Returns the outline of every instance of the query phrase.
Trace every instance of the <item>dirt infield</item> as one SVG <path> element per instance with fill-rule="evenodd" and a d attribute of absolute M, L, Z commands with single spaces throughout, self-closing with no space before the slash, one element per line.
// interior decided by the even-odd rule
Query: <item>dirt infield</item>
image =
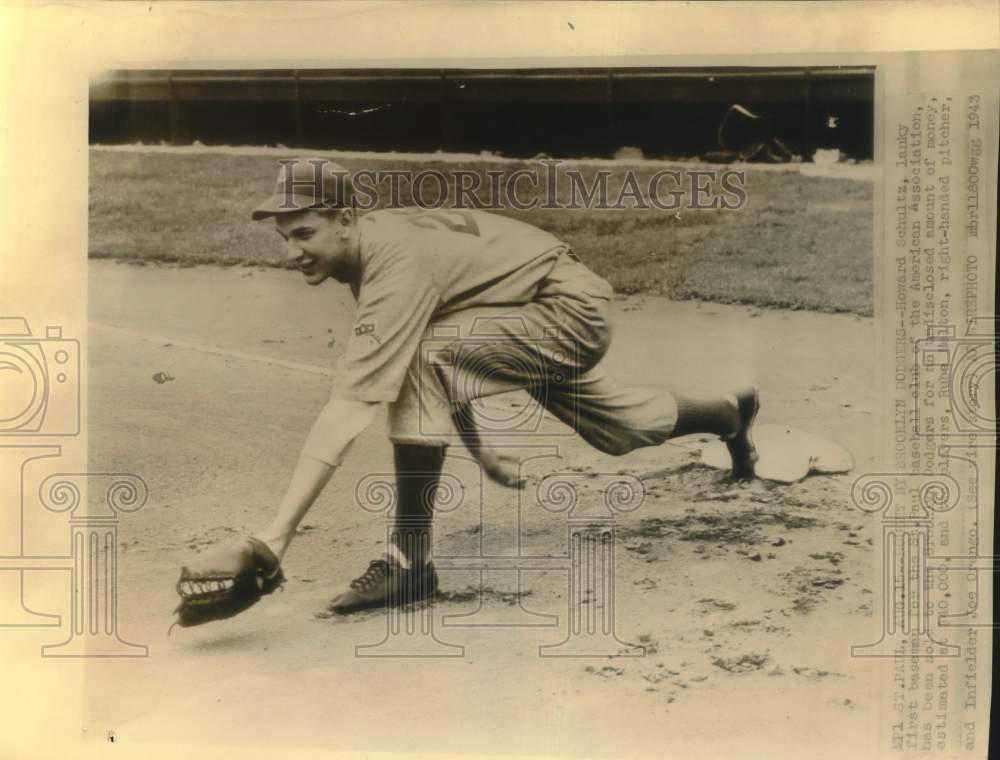
<path fill-rule="evenodd" d="M 333 363 L 346 343 L 351 303 L 346 288 L 305 288 L 294 272 L 243 268 L 131 266 L 90 262 L 89 441 L 92 469 L 140 474 L 150 485 L 149 503 L 120 524 L 120 634 L 151 646 L 148 660 L 92 663 L 88 675 L 89 721 L 96 732 L 113 728 L 122 741 L 226 742 L 429 753 L 587 754 L 701 757 L 746 756 L 765 741 L 815 756 L 844 756 L 868 743 L 863 726 L 876 702 L 870 663 L 849 658 L 849 647 L 878 638 L 871 610 L 873 521 L 850 506 L 850 476 L 814 477 L 787 487 L 757 481 L 737 487 L 698 463 L 699 440 L 688 438 L 616 459 L 596 453 L 551 419 L 543 419 L 542 434 L 517 444 L 560 455 L 528 465 L 529 493 L 552 471 L 587 479 L 581 499 L 599 504 L 605 486 L 624 475 L 643 482 L 643 506 L 616 521 L 615 628 L 623 648 L 643 646 L 646 656 L 593 660 L 538 656 L 538 647 L 566 637 L 567 575 L 547 568 L 491 578 L 480 601 L 474 572 L 442 571 L 442 594 L 432 609 L 440 641 L 465 648 L 461 657 L 419 659 L 355 658 L 355 647 L 384 639 L 387 619 L 381 612 L 332 621 L 312 617 L 345 581 L 360 573 L 385 539 L 384 520 L 358 507 L 354 487 L 372 473 L 392 472 L 383 420 L 362 436 L 305 522 L 285 562 L 288 587 L 232 621 L 167 633 L 179 564 L 190 551 L 235 537 L 265 522 L 284 489 L 306 432 L 328 394 Z M 611 361 L 618 374 L 642 383 L 718 387 L 755 379 L 763 391 L 762 422 L 782 422 L 829 436 L 851 449 L 860 471 L 871 465 L 876 424 L 874 322 L 867 318 L 633 297 L 619 300 Z M 468 486 L 463 507 L 439 516 L 436 527 L 439 555 L 463 555 L 484 544 L 503 555 L 555 556 L 566 550 L 566 520 L 481 479 L 457 446 L 445 466 Z M 463 628 L 443 626 L 443 616 L 471 613 L 479 611 L 493 621 L 557 621 L 555 626 Z M 514 395 L 490 403 L 520 404 Z M 430 715 L 423 696 L 435 694 Z"/>

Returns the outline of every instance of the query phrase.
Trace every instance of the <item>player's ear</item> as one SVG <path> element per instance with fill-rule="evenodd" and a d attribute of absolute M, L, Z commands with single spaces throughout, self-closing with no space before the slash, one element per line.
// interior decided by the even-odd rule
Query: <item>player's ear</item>
<path fill-rule="evenodd" d="M 328 208 L 320 210 L 320 214 L 327 223 L 335 227 L 335 232 L 343 237 L 347 234 L 354 225 L 356 218 L 355 212 L 353 208 Z"/>
<path fill-rule="evenodd" d="M 338 224 L 341 235 L 346 236 L 354 225 L 356 221 L 356 213 L 353 207 L 344 207 L 336 210 L 336 221 Z"/>

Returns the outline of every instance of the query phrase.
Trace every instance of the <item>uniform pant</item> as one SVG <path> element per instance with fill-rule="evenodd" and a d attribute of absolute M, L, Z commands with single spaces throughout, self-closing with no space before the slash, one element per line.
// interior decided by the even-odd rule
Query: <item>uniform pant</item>
<path fill-rule="evenodd" d="M 515 390 L 526 390 L 546 410 L 578 432 L 589 444 L 608 454 L 621 455 L 640 447 L 656 445 L 669 438 L 677 419 L 677 405 L 667 390 L 625 384 L 612 377 L 601 362 L 611 343 L 611 287 L 566 250 L 540 286 L 536 298 L 526 305 L 471 308 L 436 317 L 426 332 L 397 400 L 389 405 L 389 437 L 393 442 L 423 445 L 447 445 L 457 438 L 452 414 L 477 399 Z M 476 426 L 483 441 L 494 442 L 503 435 L 533 433 L 541 417 L 535 409 L 479 412 Z"/>

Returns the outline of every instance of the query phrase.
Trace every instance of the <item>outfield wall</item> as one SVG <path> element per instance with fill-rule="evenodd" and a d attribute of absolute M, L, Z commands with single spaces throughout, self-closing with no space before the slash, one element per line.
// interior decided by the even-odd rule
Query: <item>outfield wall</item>
<path fill-rule="evenodd" d="M 495 152 L 503 156 L 612 157 L 622 146 L 638 147 L 646 157 L 697 157 L 719 148 L 718 128 L 729 107 L 737 103 L 769 118 L 772 133 L 801 156 L 809 157 L 818 149 L 837 148 L 850 159 L 872 159 L 874 79 L 872 69 L 856 67 L 766 69 L 707 69 L 419 70 L 115 71 L 92 81 L 90 97 L 90 143 L 95 144 L 147 143 L 305 146 L 345 150 L 429 152 Z"/>

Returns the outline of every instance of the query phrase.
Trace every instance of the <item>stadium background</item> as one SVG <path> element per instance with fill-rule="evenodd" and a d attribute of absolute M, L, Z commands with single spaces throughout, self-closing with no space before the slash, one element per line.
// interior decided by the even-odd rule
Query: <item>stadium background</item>
<path fill-rule="evenodd" d="M 91 144 L 149 143 L 222 145 L 266 145 L 369 151 L 494 153 L 510 157 L 611 158 L 625 145 L 650 158 L 697 158 L 719 149 L 719 126 L 732 105 L 739 104 L 768 120 L 757 125 L 807 160 L 819 149 L 838 149 L 844 158 L 864 161 L 872 158 L 874 76 L 872 69 L 857 67 L 817 67 L 813 68 L 774 68 L 489 70 L 423 69 L 393 70 L 264 70 L 256 71 L 148 70 L 116 71 L 95 79 L 91 85 L 89 131 Z"/>

